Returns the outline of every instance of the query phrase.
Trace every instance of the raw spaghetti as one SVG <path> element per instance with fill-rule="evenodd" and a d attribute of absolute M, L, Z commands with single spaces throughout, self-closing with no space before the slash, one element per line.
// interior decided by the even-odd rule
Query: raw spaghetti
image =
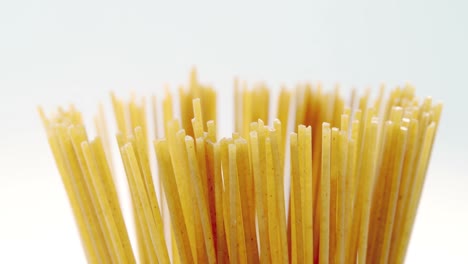
<path fill-rule="evenodd" d="M 151 108 L 147 108 L 145 99 L 133 97 L 127 103 L 113 94 L 111 98 L 117 130 L 115 140 L 109 134 L 101 105 L 95 120 L 97 137 L 89 138 L 79 111 L 73 106 L 66 110 L 61 108 L 53 115 L 47 116 L 39 109 L 53 154 L 73 211 L 88 263 L 400 263 L 404 260 L 416 214 L 443 105 L 433 103 L 430 97 L 421 101 L 414 95 L 415 89 L 410 85 L 394 88 L 386 97 L 383 87 L 372 101 L 368 90 L 360 97 L 354 89 L 348 101 L 336 89 L 330 92 L 323 90 L 321 85 L 303 84 L 292 90 L 281 89 L 274 108 L 270 89 L 262 85 L 250 88 L 236 80 L 234 92 L 234 132 L 230 138 L 217 138 L 217 118 L 227 118 L 217 109 L 216 90 L 199 82 L 194 71 L 187 88 L 178 90 L 179 111 L 174 110 L 175 99 L 168 90 L 162 100 L 162 120 L 158 120 L 157 99 L 151 97 Z M 136 244 L 132 245 L 123 214 L 115 181 L 117 160 L 112 157 L 111 145 L 115 142 L 118 146 L 130 193 L 136 234 Z M 150 126 L 162 126 L 164 134 L 156 139 L 149 134 Z M 157 171 L 151 170 L 153 162 L 157 164 Z M 153 118 L 147 119 L 148 109 Z M 164 215 L 166 207 L 170 216 Z"/>

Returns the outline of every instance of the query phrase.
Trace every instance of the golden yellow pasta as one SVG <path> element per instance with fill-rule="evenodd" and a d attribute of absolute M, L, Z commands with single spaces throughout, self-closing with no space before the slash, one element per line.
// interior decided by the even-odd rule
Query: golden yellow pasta
<path fill-rule="evenodd" d="M 235 131 L 228 137 L 219 138 L 217 118 L 227 118 L 217 108 L 216 90 L 200 82 L 194 69 L 187 85 L 179 87 L 177 95 L 166 88 L 161 104 L 153 94 L 150 101 L 150 118 L 147 117 L 146 99 L 132 95 L 128 102 L 111 93 L 111 102 L 117 130 L 114 137 L 109 131 L 102 103 L 94 120 L 96 137 L 89 137 L 80 112 L 72 105 L 68 109 L 60 108 L 50 116 L 39 107 L 39 113 L 80 234 L 85 255 L 89 263 L 351 263 L 403 263 L 414 223 L 442 110 L 442 104 L 434 104 L 430 97 L 420 101 L 415 95 L 415 88 L 408 84 L 391 90 L 387 96 L 382 85 L 374 99 L 369 88 L 361 96 L 354 88 L 348 100 L 341 94 L 338 86 L 329 92 L 319 84 L 301 84 L 293 89 L 282 87 L 276 99 L 266 85 L 260 83 L 252 88 L 236 78 L 233 93 Z M 134 228 L 127 224 L 117 183 L 122 166 L 130 196 Z M 113 156 L 113 144 L 119 149 L 121 167 Z M 136 244 L 131 243 L 129 232 L 135 232 Z M 162 120 L 158 119 L 160 104 Z"/>

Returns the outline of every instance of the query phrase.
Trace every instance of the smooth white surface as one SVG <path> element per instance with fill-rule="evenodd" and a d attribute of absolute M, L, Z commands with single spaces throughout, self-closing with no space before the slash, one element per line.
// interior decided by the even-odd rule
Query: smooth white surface
<path fill-rule="evenodd" d="M 48 109 L 74 102 L 90 122 L 99 100 L 108 101 L 108 92 L 113 89 L 121 96 L 127 96 L 131 90 L 148 95 L 163 87 L 164 83 L 176 84 L 184 82 L 191 66 L 197 64 L 202 80 L 213 83 L 220 90 L 223 110 L 232 113 L 232 102 L 226 89 L 231 88 L 233 74 L 251 81 L 265 80 L 277 88 L 281 83 L 292 84 L 300 80 L 321 80 L 329 87 L 338 81 L 346 88 L 351 86 L 376 88 L 383 80 L 393 86 L 410 80 L 416 87 L 419 96 L 429 95 L 446 103 L 408 256 L 407 263 L 468 263 L 466 244 L 468 233 L 467 127 L 466 123 L 468 60 L 468 5 L 466 1 L 305 1 L 288 3 L 241 1 L 230 3 L 195 1 L 188 2 L 124 1 L 45 1 L 0 1 L 0 263 L 84 263 L 84 258 L 68 202 L 49 150 L 35 107 L 39 103 Z M 221 132 L 231 131 L 231 124 L 227 123 Z"/>

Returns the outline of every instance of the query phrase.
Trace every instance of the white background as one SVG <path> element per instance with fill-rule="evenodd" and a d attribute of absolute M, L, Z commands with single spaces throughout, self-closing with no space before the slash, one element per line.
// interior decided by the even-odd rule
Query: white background
<path fill-rule="evenodd" d="M 128 96 L 131 90 L 148 95 L 162 88 L 164 83 L 175 84 L 184 82 L 192 65 L 197 65 L 202 80 L 211 82 L 220 90 L 223 110 L 231 118 L 232 104 L 229 92 L 234 74 L 251 81 L 266 80 L 275 88 L 282 83 L 291 84 L 299 80 L 322 80 L 329 87 L 338 81 L 345 87 L 376 87 L 383 81 L 393 86 L 411 80 L 420 96 L 431 95 L 445 104 L 443 115 L 407 259 L 407 263 L 468 263 L 467 237 L 468 231 L 467 101 L 468 53 L 468 1 L 307 1 L 287 3 L 242 1 L 228 3 L 196 1 L 187 2 L 127 1 L 3 1 L 0 7 L 0 263 L 84 263 L 84 259 L 71 211 L 35 109 L 38 103 L 48 109 L 74 102 L 90 121 L 100 99 L 108 103 L 108 92 L 113 89 L 121 96 Z M 222 131 L 232 130 L 232 124 L 228 121 Z"/>

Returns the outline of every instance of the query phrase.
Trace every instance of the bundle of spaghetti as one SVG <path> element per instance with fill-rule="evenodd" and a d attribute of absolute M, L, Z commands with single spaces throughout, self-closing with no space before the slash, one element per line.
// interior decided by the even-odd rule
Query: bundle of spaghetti
<path fill-rule="evenodd" d="M 101 106 L 95 120 L 97 136 L 89 139 L 82 117 L 73 105 L 67 110 L 60 108 L 50 118 L 39 108 L 53 154 L 73 211 L 88 263 L 403 263 L 414 223 L 443 105 L 428 98 L 420 101 L 414 96 L 415 89 L 410 84 L 393 89 L 386 99 L 383 85 L 373 102 L 369 90 L 359 97 L 355 89 L 346 101 L 338 90 L 325 91 L 320 84 L 302 84 L 291 90 L 282 88 L 276 99 L 276 112 L 271 112 L 272 92 L 264 85 L 250 87 L 236 80 L 234 91 L 234 132 L 230 137 L 218 138 L 217 131 L 216 89 L 199 83 L 195 70 L 191 75 L 188 88 L 179 88 L 179 117 L 175 113 L 173 95 L 168 89 L 162 101 L 162 128 L 164 136 L 151 137 L 149 124 L 157 131 L 159 126 L 157 100 L 153 95 L 151 102 L 152 122 L 148 122 L 145 98 L 133 97 L 127 102 L 111 94 L 117 130 L 116 140 L 130 192 L 137 245 L 132 245 L 116 186 L 116 168 L 111 149 L 112 141 Z M 152 163 L 158 164 L 153 172 Z"/>

